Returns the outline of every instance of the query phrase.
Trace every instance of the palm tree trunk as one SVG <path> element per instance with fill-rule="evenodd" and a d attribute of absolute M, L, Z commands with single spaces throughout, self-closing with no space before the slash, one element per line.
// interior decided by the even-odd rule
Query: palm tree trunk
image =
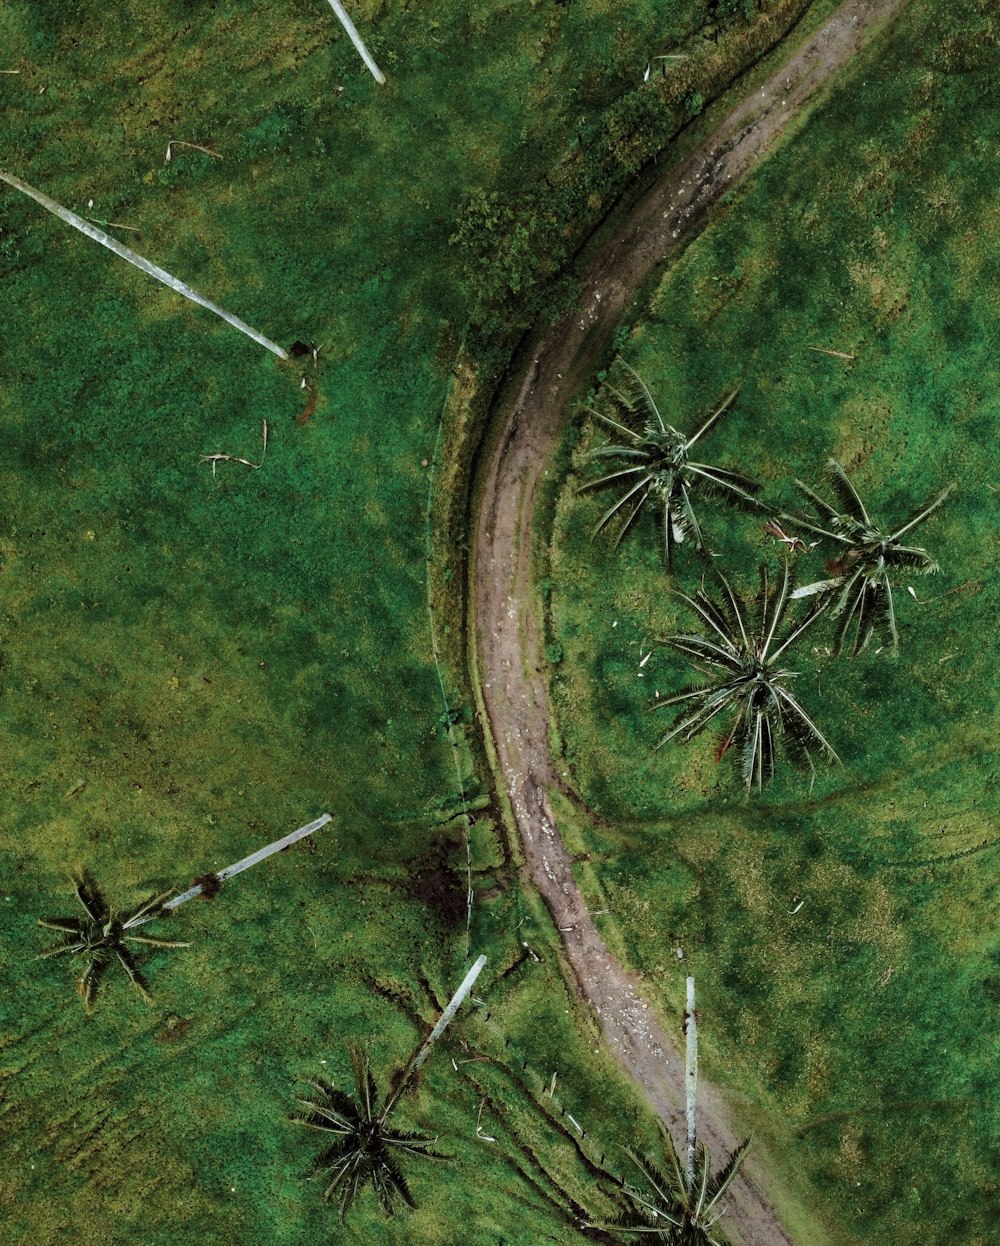
<path fill-rule="evenodd" d="M 447 1005 L 426 1041 L 420 1046 L 406 1067 L 396 1089 L 387 1101 L 382 1116 L 386 1118 L 406 1089 L 419 1069 L 429 1056 L 432 1049 L 454 1017 L 462 1003 L 468 995 L 487 961 L 486 955 L 480 955 Z"/>
<path fill-rule="evenodd" d="M 0 169 L 0 180 L 34 200 L 63 221 L 99 243 L 142 271 L 152 276 L 172 290 L 212 312 L 256 342 L 282 359 L 289 358 L 284 349 L 186 284 L 132 250 L 96 226 L 11 174 Z"/>
<path fill-rule="evenodd" d="M 695 984 L 693 976 L 688 976 L 686 982 L 686 1006 L 684 1022 L 686 1038 L 685 1094 L 686 1102 L 686 1169 L 689 1188 L 693 1188 L 695 1169 L 696 1137 L 697 1047 L 697 1022 L 695 1004 Z"/>
<path fill-rule="evenodd" d="M 221 883 L 271 856 L 285 849 L 319 829 L 331 821 L 331 815 L 323 814 L 319 818 L 260 849 L 250 855 L 214 874 L 214 878 Z M 188 901 L 203 893 L 205 886 L 201 883 L 197 883 L 186 891 L 168 901 L 149 915 L 143 917 L 139 920 L 126 923 L 126 929 L 153 919 L 163 911 L 172 911 Z"/>
<path fill-rule="evenodd" d="M 350 17 L 339 0 L 329 0 L 330 4 L 365 64 L 379 84 L 384 84 L 386 79 L 378 67 L 360 36 Z"/>

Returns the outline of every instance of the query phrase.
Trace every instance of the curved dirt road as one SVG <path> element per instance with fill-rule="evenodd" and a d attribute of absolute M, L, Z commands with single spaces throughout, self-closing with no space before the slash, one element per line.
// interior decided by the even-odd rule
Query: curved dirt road
<path fill-rule="evenodd" d="M 638 204 L 594 260 L 585 280 L 581 305 L 542 339 L 512 388 L 516 399 L 491 415 L 495 448 L 477 465 L 473 552 L 469 574 L 469 615 L 490 731 L 519 828 L 529 873 L 563 935 L 566 955 L 617 1059 L 642 1088 L 659 1117 L 676 1129 L 683 1118 L 683 1062 L 629 976 L 607 949 L 580 894 L 547 795 L 558 784 L 550 758 L 546 685 L 539 660 L 540 636 L 532 577 L 532 521 L 541 479 L 561 437 L 569 403 L 589 380 L 594 357 L 604 348 L 637 288 L 716 202 L 773 145 L 797 110 L 833 77 L 873 30 L 893 17 L 907 0 L 847 0 L 774 77 L 729 116 L 685 165 L 667 172 Z M 727 1227 L 742 1246 L 779 1246 L 792 1241 L 753 1177 L 753 1168 L 732 1187 Z M 728 1110 L 710 1086 L 700 1088 L 699 1134 L 719 1158 L 737 1143 Z"/>

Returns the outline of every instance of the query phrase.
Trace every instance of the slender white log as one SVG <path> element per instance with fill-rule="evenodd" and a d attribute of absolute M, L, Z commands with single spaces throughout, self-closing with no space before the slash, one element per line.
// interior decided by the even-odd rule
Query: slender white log
<path fill-rule="evenodd" d="M 383 1119 L 387 1118 L 390 1112 L 406 1089 L 419 1069 L 429 1056 L 432 1049 L 454 1017 L 462 1003 L 468 995 L 487 961 L 486 955 L 480 955 L 449 1002 L 429 1036 L 411 1059 L 403 1074 L 395 1091 L 387 1101 L 383 1113 Z"/>
<path fill-rule="evenodd" d="M 378 67 L 360 36 L 350 17 L 339 0 L 328 0 L 331 6 L 365 64 L 379 84 L 385 84 L 386 79 Z"/>
<path fill-rule="evenodd" d="M 685 1019 L 686 1049 L 685 1084 L 686 1110 L 686 1168 L 689 1187 L 694 1185 L 696 1142 L 696 1100 L 697 1078 L 697 1023 L 695 1003 L 695 981 L 692 975 L 686 978 L 686 1002 Z"/>
<path fill-rule="evenodd" d="M 260 849 L 250 855 L 214 874 L 214 878 L 221 883 L 299 841 L 333 820 L 330 814 L 323 814 L 319 818 Z M 199 883 L 169 900 L 152 914 L 137 921 L 126 923 L 126 929 L 153 919 L 161 912 L 173 910 L 202 893 L 205 887 Z"/>
<path fill-rule="evenodd" d="M 96 226 L 11 174 L 0 169 L 0 180 L 28 196 L 65 222 L 99 243 L 142 271 L 152 276 L 174 291 L 212 312 L 256 342 L 282 359 L 288 359 L 286 351 L 245 323 L 167 272 L 138 254 Z"/>
<path fill-rule="evenodd" d="M 433 1046 L 442 1034 L 455 1015 L 458 1009 L 470 992 L 475 982 L 487 961 L 487 956 L 481 955 L 468 972 L 462 983 L 455 993 L 435 1026 L 412 1063 L 412 1071 L 416 1072 L 426 1060 Z"/>

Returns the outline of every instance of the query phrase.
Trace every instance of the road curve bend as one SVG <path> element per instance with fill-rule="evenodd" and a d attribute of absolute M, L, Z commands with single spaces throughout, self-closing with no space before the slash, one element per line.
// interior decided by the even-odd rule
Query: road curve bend
<path fill-rule="evenodd" d="M 596 255 L 585 277 L 580 305 L 538 341 L 509 391 L 515 397 L 491 413 L 492 449 L 476 466 L 468 615 L 489 730 L 523 846 L 526 871 L 550 910 L 583 997 L 592 1005 L 615 1057 L 642 1089 L 655 1111 L 675 1132 L 683 1118 L 683 1061 L 630 976 L 608 950 L 582 898 L 550 804 L 549 792 L 558 786 L 549 751 L 549 712 L 532 578 L 532 522 L 543 475 L 557 448 L 572 400 L 590 379 L 592 369 L 638 288 L 704 218 L 713 205 L 771 149 L 796 114 L 860 48 L 870 34 L 900 12 L 907 0 L 847 0 L 765 85 L 732 112 L 688 162 L 665 172 Z M 726 1230 L 744 1246 L 778 1246 L 793 1243 L 750 1169 L 731 1189 Z M 728 1109 L 711 1086 L 702 1086 L 699 1097 L 699 1132 L 717 1158 L 732 1150 L 737 1140 Z"/>

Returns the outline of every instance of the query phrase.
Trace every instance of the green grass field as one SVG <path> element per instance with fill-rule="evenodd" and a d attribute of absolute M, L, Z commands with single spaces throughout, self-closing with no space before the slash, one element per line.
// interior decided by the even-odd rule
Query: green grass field
<path fill-rule="evenodd" d="M 761 799 L 746 798 L 734 766 L 715 763 L 716 737 L 654 751 L 671 720 L 654 703 L 690 681 L 687 662 L 666 648 L 639 664 L 656 640 L 690 623 L 671 590 L 694 588 L 706 568 L 683 548 L 671 579 L 659 565 L 657 529 L 647 517 L 614 555 L 609 538 L 589 536 L 609 498 L 575 493 L 594 471 L 584 454 L 606 438 L 581 419 L 568 436 L 569 474 L 556 508 L 548 594 L 554 691 L 566 757 L 594 819 L 577 821 L 570 842 L 587 856 L 579 875 L 593 907 L 610 909 L 608 936 L 672 1010 L 680 998 L 675 948 L 699 980 L 711 1070 L 737 1094 L 780 1169 L 814 1192 L 832 1241 L 855 1244 L 991 1243 L 1000 1206 L 997 1018 L 1000 948 L 996 922 L 998 830 L 996 580 L 998 364 L 995 297 L 1000 245 L 995 206 L 1000 134 L 993 90 L 1000 26 L 989 4 L 912 2 L 893 33 L 850 66 L 830 98 L 730 202 L 714 223 L 670 268 L 623 351 L 647 381 L 667 419 L 688 428 L 739 379 L 744 384 L 732 415 L 705 441 L 705 454 L 758 476 L 775 505 L 794 506 L 793 476 L 819 485 L 823 460 L 833 454 L 846 465 L 879 518 L 899 521 L 951 480 L 959 491 L 914 537 L 941 561 L 940 576 L 898 581 L 901 653 L 831 658 L 831 626 L 820 622 L 797 653 L 798 693 L 844 762 L 809 780 L 785 767 Z M 757 562 L 781 558 L 762 523 L 705 501 L 702 513 L 717 563 L 743 588 L 752 588 Z M 823 551 L 796 556 L 804 580 L 823 576 Z M 855 356 L 852 361 L 810 350 L 813 345 Z"/>
<path fill-rule="evenodd" d="M 464 740 L 459 675 L 434 670 L 425 569 L 430 474 L 454 360 L 470 321 L 489 322 L 465 249 L 451 243 L 477 193 L 509 200 L 532 228 L 546 174 L 611 115 L 617 128 L 604 173 L 612 199 L 647 151 L 630 127 L 630 102 L 650 54 L 691 45 L 690 91 L 706 55 L 719 91 L 720 54 L 703 27 L 746 32 L 736 5 L 594 3 L 352 3 L 354 17 L 391 81 L 378 91 L 321 0 L 250 11 L 242 3 L 40 4 L 14 0 L 0 10 L 0 88 L 1 165 L 80 213 L 119 225 L 118 236 L 272 338 L 323 344 L 318 363 L 281 364 L 216 319 L 180 300 L 6 188 L 0 191 L 0 416 L 5 448 L 0 480 L 0 704 L 6 769 L 0 805 L 0 1152 L 3 1243 L 292 1243 L 327 1240 L 522 1246 L 578 1240 L 572 1217 L 609 1212 L 599 1159 L 652 1127 L 571 998 L 548 921 L 520 885 L 488 807 L 472 829 L 477 896 L 470 943 L 492 958 L 479 995 L 436 1055 L 402 1116 L 439 1134 L 455 1164 L 407 1168 L 420 1211 L 387 1224 L 365 1199 L 346 1230 L 303 1178 L 320 1143 L 287 1123 L 297 1077 L 347 1074 L 346 1040 L 371 1041 L 377 1070 L 398 1068 L 459 979 L 466 958 L 464 806 L 487 800 Z M 216 902 L 185 907 L 169 932 L 194 946 L 149 957 L 152 1007 L 111 974 L 91 1018 L 75 1000 L 71 965 L 34 957 L 56 941 L 34 919 L 73 911 L 70 870 L 89 866 L 116 908 L 230 862 L 326 809 L 335 821 L 310 842 L 234 881 Z M 599 194 L 582 216 L 560 223 L 556 269 L 605 207 Z M 506 276 L 544 286 L 545 264 L 522 254 Z M 264 420 L 268 452 L 259 470 L 204 459 L 219 452 L 260 462 Z M 175 139 L 212 148 L 222 159 L 187 148 L 165 149 Z"/>

